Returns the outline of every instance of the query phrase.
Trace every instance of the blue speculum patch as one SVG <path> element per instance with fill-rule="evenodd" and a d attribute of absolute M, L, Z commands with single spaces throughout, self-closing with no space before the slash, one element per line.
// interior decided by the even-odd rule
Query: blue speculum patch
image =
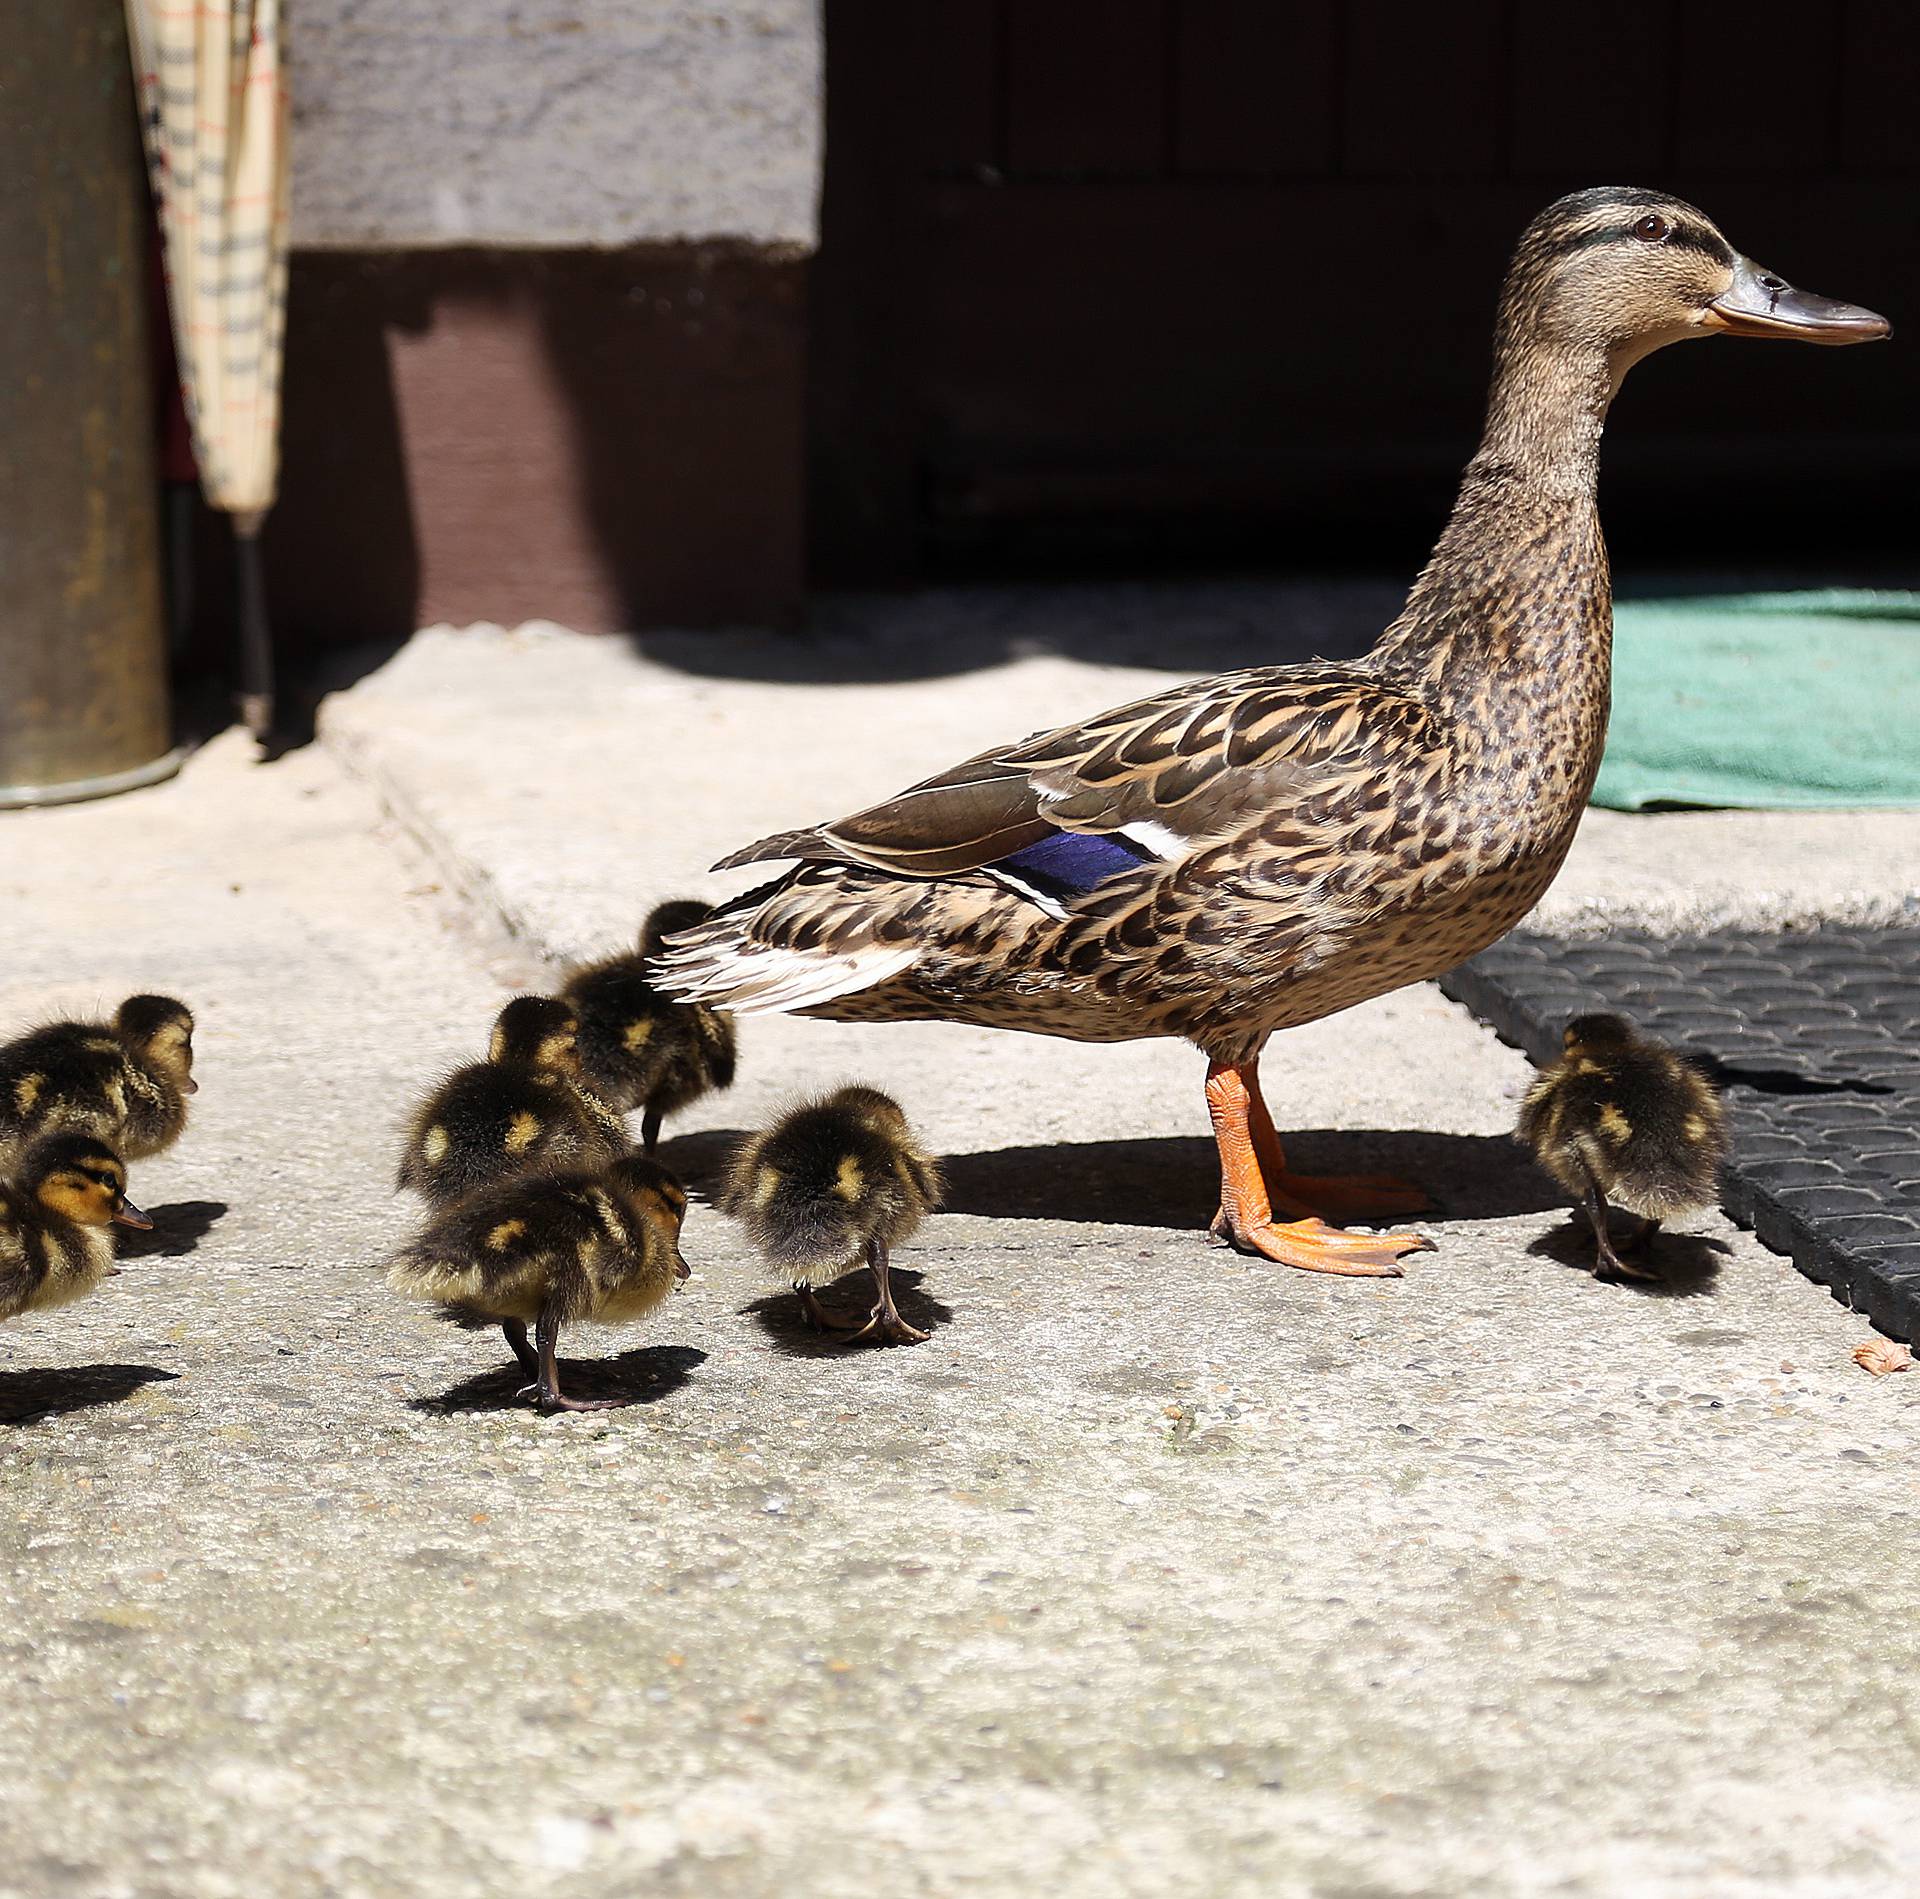
<path fill-rule="evenodd" d="M 1115 835 L 1058 832 L 1000 861 L 993 868 L 1012 874 L 1023 882 L 1058 899 L 1083 896 L 1107 880 L 1138 868 L 1141 864 L 1158 861 L 1151 851 L 1127 838 Z"/>

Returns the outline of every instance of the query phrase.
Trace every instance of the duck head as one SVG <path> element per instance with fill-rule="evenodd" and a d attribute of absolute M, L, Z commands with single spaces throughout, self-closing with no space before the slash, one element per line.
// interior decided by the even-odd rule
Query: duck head
<path fill-rule="evenodd" d="M 125 1168 L 114 1151 L 93 1137 L 73 1133 L 42 1138 L 24 1157 L 20 1176 L 34 1197 L 46 1210 L 82 1225 L 103 1226 L 116 1223 L 144 1230 L 152 1229 L 152 1221 L 127 1198 Z"/>
<path fill-rule="evenodd" d="M 1681 199 L 1642 188 L 1604 187 L 1569 194 L 1543 209 L 1523 234 L 1508 273 L 1501 304 L 1500 335 L 1503 348 L 1546 347 L 1605 357 L 1614 387 L 1633 362 L 1670 343 L 1718 334 L 1841 345 L 1885 338 L 1892 326 L 1876 312 L 1803 291 L 1737 252 L 1707 215 Z"/>

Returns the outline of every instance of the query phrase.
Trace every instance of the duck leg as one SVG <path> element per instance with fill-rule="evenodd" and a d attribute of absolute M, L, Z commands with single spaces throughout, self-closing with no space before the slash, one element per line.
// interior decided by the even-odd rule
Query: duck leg
<path fill-rule="evenodd" d="M 932 1334 L 909 1325 L 898 1312 L 891 1293 L 888 1249 L 882 1240 L 874 1238 L 867 1244 L 867 1261 L 877 1287 L 877 1299 L 865 1324 L 851 1334 L 845 1342 L 849 1344 L 873 1335 L 888 1344 L 911 1344 L 926 1341 Z"/>
<path fill-rule="evenodd" d="M 542 1306 L 536 1325 L 538 1351 L 536 1383 L 523 1389 L 519 1395 L 534 1394 L 539 1407 L 544 1410 L 595 1411 L 621 1408 L 633 1402 L 625 1397 L 584 1400 L 568 1398 L 560 1391 L 556 1347 L 562 1316 L 561 1304 L 557 1297 L 551 1295 Z"/>
<path fill-rule="evenodd" d="M 653 1155 L 657 1146 L 663 1120 L 663 1111 L 658 1107 L 650 1104 L 645 1107 L 642 1118 L 642 1153 L 647 1156 Z"/>
<path fill-rule="evenodd" d="M 1648 1267 L 1623 1261 L 1614 1249 L 1608 1229 L 1608 1203 L 1598 1182 L 1589 1169 L 1587 1187 L 1582 1203 L 1595 1237 L 1597 1254 L 1594 1275 L 1597 1280 L 1629 1280 L 1650 1283 L 1661 1283 L 1661 1274 Z M 1638 1243 L 1629 1246 L 1630 1251 L 1639 1251 Z"/>
<path fill-rule="evenodd" d="M 794 1281 L 794 1290 L 799 1302 L 803 1318 L 810 1327 L 819 1331 L 850 1333 L 862 1329 L 862 1321 L 841 1318 L 830 1312 L 819 1300 L 809 1282 Z"/>
<path fill-rule="evenodd" d="M 1258 1092 L 1255 1065 L 1212 1062 L 1205 1087 L 1222 1170 L 1221 1208 L 1212 1231 L 1240 1248 L 1301 1269 L 1347 1276 L 1400 1276 L 1399 1258 L 1406 1253 L 1433 1249 L 1433 1241 L 1418 1233 L 1353 1234 L 1330 1225 L 1291 1190 L 1302 1178 L 1286 1176 L 1278 1140 Z M 1279 1167 L 1279 1194 L 1271 1193 L 1260 1149 L 1268 1147 L 1268 1159 Z M 1291 1217 L 1276 1222 L 1276 1210 Z"/>
<path fill-rule="evenodd" d="M 540 1374 L 539 1360 L 529 1340 L 525 1324 L 522 1320 L 508 1318 L 501 1321 L 501 1331 L 524 1372 L 530 1377 L 537 1380 Z"/>

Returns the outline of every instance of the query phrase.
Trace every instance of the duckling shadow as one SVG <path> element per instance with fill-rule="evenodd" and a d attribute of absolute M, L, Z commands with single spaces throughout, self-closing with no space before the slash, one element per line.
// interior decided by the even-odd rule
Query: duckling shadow
<path fill-rule="evenodd" d="M 854 1359 L 881 1348 L 863 1341 L 851 1344 L 839 1336 L 815 1331 L 804 1320 L 796 1294 L 781 1289 L 740 1308 L 742 1316 L 752 1317 L 780 1356 L 811 1359 Z M 895 1265 L 889 1275 L 897 1309 L 908 1324 L 930 1332 L 954 1320 L 954 1310 L 924 1290 L 924 1273 Z M 864 1268 L 845 1276 L 821 1294 L 821 1304 L 836 1317 L 864 1317 L 872 1302 L 872 1280 Z"/>
<path fill-rule="evenodd" d="M 662 1139 L 655 1157 L 687 1186 L 710 1196 L 723 1176 L 732 1153 L 748 1135 L 744 1129 L 702 1129 Z"/>
<path fill-rule="evenodd" d="M 1213 1142 L 1205 1137 L 1150 1137 L 1104 1141 L 1047 1143 L 948 1156 L 944 1161 L 943 1211 L 992 1217 L 1190 1229 L 1207 1226 L 1217 1207 L 1218 1162 Z M 1559 1195 L 1508 1136 L 1399 1131 L 1318 1129 L 1283 1133 L 1289 1164 L 1307 1174 L 1386 1172 L 1401 1175 L 1430 1193 L 1441 1220 L 1485 1220 L 1539 1212 L 1561 1204 Z"/>
<path fill-rule="evenodd" d="M 123 1261 L 156 1257 L 181 1257 L 192 1253 L 215 1224 L 229 1211 L 228 1203 L 209 1200 L 193 1200 L 144 1208 L 153 1225 L 152 1230 L 119 1229 L 115 1255 Z"/>
<path fill-rule="evenodd" d="M 583 1398 L 621 1397 L 637 1407 L 657 1403 L 682 1389 L 708 1354 L 695 1347 L 658 1345 L 633 1348 L 610 1357 L 587 1360 L 560 1359 L 560 1386 L 565 1395 Z M 527 1373 L 509 1359 L 506 1363 L 463 1380 L 438 1395 L 407 1400 L 410 1410 L 445 1417 L 465 1413 L 532 1409 L 531 1400 L 518 1395 L 528 1383 Z"/>
<path fill-rule="evenodd" d="M 1826 1078 L 1807 1075 L 1796 1069 L 1732 1063 L 1710 1054 L 1689 1050 L 1690 1059 L 1723 1091 L 1742 1085 L 1758 1093 L 1781 1096 L 1803 1096 L 1836 1094 L 1887 1095 L 1895 1092 L 1894 1086 L 1861 1077 Z"/>
<path fill-rule="evenodd" d="M 80 1411 L 121 1401 L 150 1382 L 175 1382 L 180 1375 L 151 1365 L 98 1364 L 61 1368 L 37 1368 L 16 1372 L 0 1372 L 0 1424 L 18 1423 Z"/>
<path fill-rule="evenodd" d="M 1607 1282 L 1610 1288 L 1654 1298 L 1683 1299 L 1710 1296 L 1716 1288 L 1722 1261 L 1733 1249 L 1724 1241 L 1709 1235 L 1660 1231 L 1641 1255 L 1629 1254 L 1622 1245 L 1623 1234 L 1617 1225 L 1613 1230 L 1614 1244 L 1629 1264 L 1644 1262 L 1662 1275 L 1658 1281 L 1620 1280 Z M 1595 1257 L 1592 1231 L 1583 1213 L 1576 1212 L 1568 1221 L 1535 1238 L 1525 1250 L 1530 1254 L 1591 1275 Z"/>

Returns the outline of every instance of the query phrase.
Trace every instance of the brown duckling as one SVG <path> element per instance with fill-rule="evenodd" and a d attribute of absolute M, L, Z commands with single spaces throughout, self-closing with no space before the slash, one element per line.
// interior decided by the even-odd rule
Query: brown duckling
<path fill-rule="evenodd" d="M 1540 1074 L 1525 1099 L 1516 1137 L 1532 1148 L 1543 1169 L 1582 1202 L 1597 1245 L 1596 1277 L 1659 1280 L 1657 1271 L 1621 1260 L 1607 1233 L 1607 1213 L 1610 1200 L 1641 1217 L 1630 1250 L 1643 1250 L 1662 1221 L 1714 1204 L 1727 1144 L 1725 1111 L 1716 1090 L 1690 1059 L 1612 1014 L 1588 1014 L 1571 1019 L 1563 1033 L 1563 1056 Z"/>
<path fill-rule="evenodd" d="M 570 1005 L 552 998 L 522 995 L 507 1003 L 495 1021 L 486 1060 L 459 1068 L 431 1092 L 412 1117 L 398 1174 L 398 1186 L 415 1190 L 436 1207 L 445 1208 L 476 1191 L 535 1168 L 600 1170 L 626 1151 L 629 1145 L 621 1118 L 581 1077 L 577 1048 L 578 1021 Z"/>
<path fill-rule="evenodd" d="M 637 949 L 579 968 L 559 992 L 579 1013 L 581 1067 L 590 1085 L 621 1111 L 642 1108 L 642 1150 L 653 1153 L 664 1117 L 686 1108 L 703 1095 L 730 1087 L 736 1070 L 736 1036 L 731 1016 L 705 1005 L 676 1002 L 648 980 L 648 966 L 662 951 L 666 937 L 701 923 L 712 914 L 710 906 L 686 899 L 658 904 L 643 923 Z"/>
<path fill-rule="evenodd" d="M 655 1161 L 629 1154 L 600 1174 L 575 1171 L 531 1175 L 485 1189 L 435 1221 L 390 1261 L 387 1280 L 398 1291 L 433 1301 L 459 1323 L 477 1328 L 497 1324 L 532 1383 L 517 1395 L 534 1395 L 542 1409 L 608 1410 L 632 1401 L 618 1398 L 582 1400 L 561 1393 L 555 1347 L 562 1325 L 582 1321 L 619 1323 L 637 1320 L 653 1310 L 688 1272 L 678 1246 L 687 1197 L 677 1180 Z M 538 1350 L 528 1342 L 527 1324 L 534 1324 Z"/>
<path fill-rule="evenodd" d="M 121 1003 L 111 1022 L 61 1021 L 38 1028 L 0 1047 L 0 1157 L 16 1153 L 43 1135 L 63 1131 L 89 1134 L 129 1161 L 150 1157 L 174 1144 L 188 1119 L 186 1097 L 198 1091 L 192 1075 L 194 1018 L 185 1004 L 167 996 L 135 995 Z"/>
<path fill-rule="evenodd" d="M 12 1180 L 0 1183 L 0 1319 L 67 1304 L 92 1292 L 115 1268 L 109 1227 L 116 1223 L 147 1230 L 153 1223 L 125 1197 L 126 1169 L 112 1149 L 89 1134 L 59 1133 L 36 1140 L 27 1150 Z"/>
<path fill-rule="evenodd" d="M 744 1223 L 754 1244 L 777 1274 L 794 1285 L 807 1321 L 817 1327 L 846 1332 L 849 1342 L 872 1336 L 890 1344 L 917 1344 L 931 1335 L 906 1323 L 894 1305 L 889 1276 L 890 1249 L 913 1233 L 942 1192 L 938 1163 L 920 1147 L 898 1103 L 877 1089 L 855 1085 L 798 1106 L 738 1148 L 716 1203 Z M 865 1262 L 873 1274 L 878 1298 L 864 1322 L 836 1319 L 823 1309 L 813 1288 Z"/>

